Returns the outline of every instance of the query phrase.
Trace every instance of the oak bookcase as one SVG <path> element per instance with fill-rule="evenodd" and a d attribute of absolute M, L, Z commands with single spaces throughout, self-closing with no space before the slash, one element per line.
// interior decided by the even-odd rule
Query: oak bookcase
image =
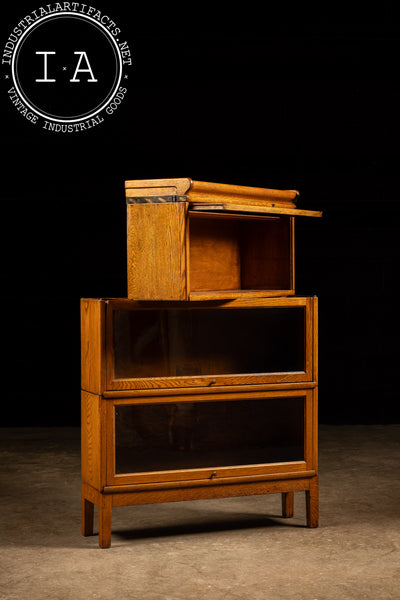
<path fill-rule="evenodd" d="M 308 527 L 318 526 L 317 409 L 318 371 L 318 298 L 294 295 L 294 220 L 296 216 L 321 216 L 319 212 L 297 210 L 294 201 L 299 193 L 173 179 L 126 182 L 127 204 L 128 298 L 85 298 L 81 299 L 82 475 L 82 534 L 93 534 L 94 504 L 99 508 L 99 545 L 104 548 L 111 545 L 112 507 L 118 506 L 270 493 L 282 494 L 282 516 L 293 517 L 294 492 L 305 491 Z"/>

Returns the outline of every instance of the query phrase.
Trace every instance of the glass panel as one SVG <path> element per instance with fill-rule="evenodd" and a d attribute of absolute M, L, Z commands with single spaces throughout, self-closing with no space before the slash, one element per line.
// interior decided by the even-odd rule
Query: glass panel
<path fill-rule="evenodd" d="M 114 365 L 116 378 L 163 377 L 229 374 L 292 372 L 305 370 L 305 307 L 292 307 L 288 308 L 214 309 L 117 310 L 114 314 Z"/>
<path fill-rule="evenodd" d="M 116 406 L 115 413 L 116 474 L 126 473 L 255 464 L 304 460 L 304 397 L 291 397 L 290 398 L 256 399 L 229 401 L 183 402 L 178 403 Z"/>

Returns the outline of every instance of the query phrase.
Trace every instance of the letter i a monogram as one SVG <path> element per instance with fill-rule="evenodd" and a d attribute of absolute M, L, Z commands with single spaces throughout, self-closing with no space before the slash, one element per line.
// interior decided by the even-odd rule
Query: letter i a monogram
<path fill-rule="evenodd" d="M 43 79 L 37 79 L 34 81 L 39 82 L 54 82 L 57 80 L 53 79 L 48 79 L 47 75 L 48 69 L 48 63 L 47 59 L 48 55 L 52 55 L 57 54 L 53 51 L 36 51 L 35 55 L 43 55 L 44 57 L 44 75 Z"/>
<path fill-rule="evenodd" d="M 87 79 L 87 82 L 98 82 L 98 79 L 95 78 L 86 53 L 85 51 L 75 51 L 74 54 L 79 55 L 79 59 L 72 79 L 68 80 L 71 82 L 80 82 L 80 79 L 77 78 L 77 74 L 86 72 L 90 74 L 90 78 Z M 53 51 L 36 51 L 35 54 L 44 56 L 44 71 L 43 78 L 38 78 L 34 80 L 37 82 L 43 82 L 47 83 L 56 81 L 56 79 L 48 78 L 48 55 L 54 55 L 57 53 Z M 83 58 L 85 59 L 86 63 L 86 68 L 80 68 Z"/>
<path fill-rule="evenodd" d="M 89 72 L 91 77 L 86 81 L 91 82 L 97 82 L 98 80 L 94 78 L 94 76 L 90 65 L 88 59 L 86 52 L 82 51 L 75 51 L 74 54 L 76 55 L 80 55 L 73 78 L 69 80 L 71 81 L 69 82 L 78 82 L 81 80 L 76 78 L 77 73 L 80 72 Z M 79 68 L 81 64 L 81 63 L 84 56 L 87 65 L 87 69 Z"/>

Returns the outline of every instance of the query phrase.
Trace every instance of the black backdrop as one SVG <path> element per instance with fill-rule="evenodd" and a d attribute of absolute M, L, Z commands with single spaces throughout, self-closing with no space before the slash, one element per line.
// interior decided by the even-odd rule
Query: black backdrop
<path fill-rule="evenodd" d="M 310 5 L 236 4 L 236 8 L 211 5 L 152 5 L 146 8 L 119 1 L 93 3 L 101 10 L 108 10 L 123 29 L 134 56 L 126 99 L 115 114 L 100 126 L 78 134 L 55 134 L 33 127 L 14 109 L 7 96 L 7 82 L 2 81 L 1 112 L 2 149 L 1 164 L 3 332 L 2 425 L 79 425 L 80 392 L 79 297 L 126 296 L 126 237 L 124 179 L 190 177 L 195 180 L 300 190 L 299 207 L 324 210 L 323 219 L 298 219 L 296 235 L 296 293 L 320 296 L 320 421 L 324 423 L 399 423 L 397 290 L 399 254 L 398 148 L 399 78 L 399 25 L 383 2 L 369 10 L 363 4 L 328 2 L 312 10 Z M 2 45 L 16 22 L 40 4 L 25 2 L 8 8 L 1 25 Z"/>

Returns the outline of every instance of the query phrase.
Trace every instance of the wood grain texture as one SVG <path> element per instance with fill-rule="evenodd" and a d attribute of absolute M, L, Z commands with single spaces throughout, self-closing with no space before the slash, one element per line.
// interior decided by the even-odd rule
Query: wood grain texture
<path fill-rule="evenodd" d="M 312 450 L 312 459 L 311 464 L 316 473 L 318 472 L 318 458 L 319 460 L 318 451 L 318 390 L 318 386 L 317 384 L 313 391 L 313 397 L 312 401 L 313 405 L 312 416 L 313 443 Z"/>
<path fill-rule="evenodd" d="M 169 195 L 183 195 L 190 188 L 192 181 L 188 178 L 177 178 L 173 179 L 131 180 L 125 181 L 126 196 L 131 197 Z"/>
<path fill-rule="evenodd" d="M 114 480 L 116 471 L 115 467 L 116 461 L 116 454 L 115 447 L 116 449 L 115 436 L 115 406 L 114 402 L 103 400 L 105 420 L 105 424 L 104 437 L 106 444 L 107 451 L 105 461 L 104 472 L 106 485 L 103 487 L 103 491 L 107 486 L 111 485 Z"/>
<path fill-rule="evenodd" d="M 229 290 L 239 290 L 241 286 L 241 266 L 239 236 L 239 222 L 232 220 L 215 220 L 211 219 L 201 220 L 189 220 L 189 247 L 190 291 Z"/>
<path fill-rule="evenodd" d="M 314 296 L 313 301 L 313 380 L 317 383 L 313 393 L 313 417 L 312 415 L 313 423 L 313 458 L 312 462 L 313 466 L 317 473 L 318 467 L 318 343 L 319 339 L 318 332 L 318 298 Z"/>
<path fill-rule="evenodd" d="M 177 178 L 173 179 L 133 180 L 125 181 L 126 196 L 142 196 L 160 195 L 160 191 L 169 190 L 164 195 L 168 195 L 172 193 L 179 195 L 185 194 L 191 202 L 217 200 L 246 200 L 250 202 L 272 202 L 277 205 L 288 206 L 295 206 L 294 202 L 300 194 L 297 190 L 280 190 L 264 188 L 207 182 L 194 181 L 189 178 Z"/>
<path fill-rule="evenodd" d="M 187 299 L 186 284 L 186 253 L 185 238 L 187 202 L 160 204 L 139 204 L 127 206 L 127 256 L 128 278 L 128 297 L 137 300 L 183 300 Z"/>
<path fill-rule="evenodd" d="M 225 478 L 211 477 L 212 470 L 210 468 L 210 474 L 208 479 L 202 480 L 198 479 L 188 480 L 183 479 L 179 480 L 153 481 L 150 480 L 146 483 L 126 484 L 107 486 L 103 490 L 102 494 L 123 494 L 141 492 L 171 490 L 181 490 L 185 488 L 213 487 L 220 486 L 223 490 L 226 485 L 236 483 L 245 484 L 252 483 L 275 482 L 280 482 L 283 486 L 285 481 L 289 481 L 302 479 L 306 482 L 303 487 L 304 490 L 309 489 L 309 483 L 316 474 L 315 471 L 302 470 L 282 472 L 283 468 L 287 467 L 289 463 L 285 463 L 283 467 L 281 463 L 281 472 L 277 468 L 275 473 L 256 475 L 223 477 Z"/>
<path fill-rule="evenodd" d="M 301 478 L 309 478 L 317 474 L 312 470 L 308 470 L 306 464 L 302 461 L 291 463 L 272 463 L 267 465 L 242 467 L 214 467 L 206 469 L 156 472 L 152 473 L 117 475 L 111 485 L 104 487 L 103 493 L 112 493 L 117 492 L 158 490 L 167 489 L 182 489 L 188 487 L 204 487 L 237 483 L 241 483 L 288 480 Z"/>
<path fill-rule="evenodd" d="M 240 204 L 245 202 L 259 204 L 273 203 L 277 206 L 295 206 L 295 201 L 299 195 L 298 190 L 283 190 L 226 184 L 208 182 L 192 181 L 190 189 L 186 193 L 190 202 L 200 202 L 221 201 Z"/>
<path fill-rule="evenodd" d="M 238 401 L 251 398 L 257 399 L 270 398 L 279 398 L 298 397 L 302 396 L 311 400 L 311 395 L 314 388 L 315 390 L 315 383 L 311 382 L 306 383 L 292 384 L 286 386 L 281 384 L 257 386 L 234 386 L 211 391 L 203 388 L 197 388 L 198 392 L 194 398 L 191 388 L 182 388 L 178 399 L 175 397 L 175 393 L 169 394 L 170 390 L 152 390 L 155 394 L 150 396 L 148 401 L 140 392 L 136 397 L 135 391 L 125 397 L 119 397 L 113 398 L 113 394 L 106 394 L 110 404 L 114 403 L 120 405 L 128 405 L 136 403 L 141 404 L 147 403 L 154 404 L 160 404 L 174 402 L 208 402 L 214 400 L 221 400 L 225 401 L 238 400 Z"/>
<path fill-rule="evenodd" d="M 80 303 L 81 319 L 81 388 L 85 390 L 100 395 L 105 386 L 105 301 L 98 299 L 87 299 L 83 298 Z"/>
<path fill-rule="evenodd" d="M 319 338 L 318 329 L 318 297 L 315 296 L 313 299 L 313 377 L 314 381 L 318 381 L 318 342 Z"/>
<path fill-rule="evenodd" d="M 98 518 L 99 520 L 99 546 L 102 548 L 109 548 L 111 545 L 112 519 L 112 497 L 102 494 L 101 496 L 101 500 L 99 504 Z"/>
<path fill-rule="evenodd" d="M 164 377 L 126 378 L 115 379 L 109 383 L 107 391 L 116 390 L 144 390 L 170 388 L 186 388 L 202 386 L 206 390 L 211 391 L 216 389 L 220 386 L 226 386 L 255 385 L 273 383 L 307 382 L 311 380 L 311 373 L 300 371 L 302 372 L 286 372 L 266 374 L 228 374 L 205 376 L 187 376 L 183 377 L 177 376 Z"/>
<path fill-rule="evenodd" d="M 313 396 L 314 389 L 310 389 L 305 392 L 306 394 L 306 399 L 304 409 L 304 457 L 307 464 L 309 468 L 312 468 L 313 464 L 315 434 L 316 434 L 314 426 L 313 415 L 313 402 L 314 394 Z"/>
<path fill-rule="evenodd" d="M 306 491 L 306 504 L 307 526 L 311 528 L 315 528 L 319 526 L 319 489 L 318 476 L 314 476 L 310 481 L 309 490 Z"/>
<path fill-rule="evenodd" d="M 305 356 L 305 370 L 308 376 L 308 380 L 313 380 L 313 353 L 315 341 L 314 336 L 313 308 L 313 298 L 307 298 L 307 307 L 305 313 L 305 345 L 306 349 Z"/>
<path fill-rule="evenodd" d="M 94 527 L 94 504 L 98 505 L 100 501 L 100 493 L 83 481 L 81 484 L 81 531 L 83 536 L 88 536 L 93 535 Z"/>
<path fill-rule="evenodd" d="M 101 490 L 102 476 L 102 469 L 101 450 L 103 441 L 102 436 L 101 401 L 101 397 L 82 390 L 81 395 L 81 473 L 82 481 L 90 485 L 97 490 Z"/>
<path fill-rule="evenodd" d="M 81 524 L 82 530 L 82 536 L 89 536 L 93 535 L 94 508 L 94 504 L 87 499 L 82 496 L 81 498 L 82 508 Z"/>
<path fill-rule="evenodd" d="M 276 204 L 272 204 L 267 203 L 263 205 L 254 203 L 254 201 L 241 200 L 240 204 L 227 198 L 217 204 L 210 204 L 207 200 L 207 198 L 204 199 L 204 204 L 200 205 L 201 197 L 198 197 L 195 202 L 190 203 L 190 210 L 205 210 L 209 211 L 213 210 L 224 211 L 231 211 L 240 213 L 244 212 L 248 212 L 260 214 L 273 215 L 299 216 L 310 217 L 322 217 L 322 211 L 316 211 L 293 208 Z"/>
<path fill-rule="evenodd" d="M 93 527 L 94 507 L 95 503 L 98 507 L 99 539 L 99 546 L 102 548 L 109 548 L 111 544 L 112 514 L 112 496 L 101 493 L 86 483 L 82 483 L 81 488 L 82 516 L 82 533 L 84 536 L 93 535 Z"/>
<path fill-rule="evenodd" d="M 251 289 L 247 290 L 240 289 L 236 290 L 210 291 L 193 291 L 189 292 L 189 300 L 193 302 L 201 302 L 217 300 L 222 300 L 254 298 L 265 298 L 274 297 L 281 298 L 286 296 L 290 296 L 294 294 L 294 290 L 290 289 L 284 290 L 265 290 Z"/>
<path fill-rule="evenodd" d="M 305 491 L 309 489 L 309 478 L 297 478 L 299 479 L 235 483 L 223 485 L 214 485 L 182 488 L 178 489 L 163 489 L 125 493 L 112 494 L 113 501 L 112 502 L 113 506 L 120 506 L 156 503 L 218 498 L 288 492 L 301 491 Z"/>
<path fill-rule="evenodd" d="M 205 390 L 203 385 L 202 387 L 164 389 L 162 391 L 158 389 L 143 389 L 121 390 L 111 390 L 103 392 L 103 397 L 107 399 L 127 399 L 140 402 L 140 398 L 151 398 L 155 397 L 160 402 L 166 397 L 175 397 L 186 396 L 189 392 L 191 396 L 199 394 L 204 395 Z M 213 396 L 218 398 L 220 393 L 239 392 L 249 392 L 272 391 L 278 390 L 280 391 L 298 389 L 311 389 L 317 386 L 316 382 L 297 382 L 283 383 L 261 384 L 256 384 L 232 386 L 221 386 L 212 389 Z"/>

